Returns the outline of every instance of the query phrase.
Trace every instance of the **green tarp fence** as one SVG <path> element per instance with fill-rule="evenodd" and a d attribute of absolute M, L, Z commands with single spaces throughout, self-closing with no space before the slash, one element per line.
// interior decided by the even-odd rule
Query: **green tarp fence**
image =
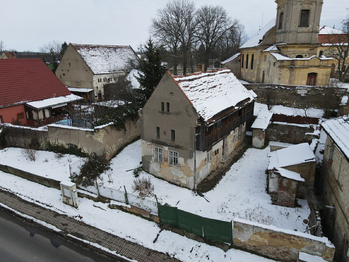
<path fill-rule="evenodd" d="M 178 209 L 178 208 L 167 205 L 162 205 L 158 205 L 159 212 L 159 216 L 161 223 L 177 227 L 186 230 L 187 232 L 194 233 L 195 235 L 217 241 L 232 244 L 232 222 L 227 222 L 203 217 L 187 212 Z"/>

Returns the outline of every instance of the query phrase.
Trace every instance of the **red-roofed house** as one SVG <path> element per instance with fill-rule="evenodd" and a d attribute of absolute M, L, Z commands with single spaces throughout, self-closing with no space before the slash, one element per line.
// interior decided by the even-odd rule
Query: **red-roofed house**
<path fill-rule="evenodd" d="M 213 72 L 198 73 L 187 76 L 172 76 L 168 71 L 164 76 L 141 111 L 141 127 L 142 163 L 145 170 L 157 176 L 169 181 L 192 189 L 212 171 L 218 168 L 219 164 L 243 141 L 248 122 L 252 118 L 255 94 L 245 88 L 229 69 L 224 69 Z"/>
<path fill-rule="evenodd" d="M 69 107 L 73 101 L 81 100 L 81 97 L 73 95 L 45 64 L 41 59 L 0 59 L 0 123 L 14 123 L 31 126 L 39 126 L 57 121 L 62 118 L 60 115 L 61 110 L 67 106 Z"/>

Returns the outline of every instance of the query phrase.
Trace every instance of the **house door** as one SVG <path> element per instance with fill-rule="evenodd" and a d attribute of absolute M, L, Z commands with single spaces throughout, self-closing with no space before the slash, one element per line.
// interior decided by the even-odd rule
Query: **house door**
<path fill-rule="evenodd" d="M 308 76 L 306 85 L 308 85 L 315 86 L 316 84 L 317 73 L 309 73 Z"/>

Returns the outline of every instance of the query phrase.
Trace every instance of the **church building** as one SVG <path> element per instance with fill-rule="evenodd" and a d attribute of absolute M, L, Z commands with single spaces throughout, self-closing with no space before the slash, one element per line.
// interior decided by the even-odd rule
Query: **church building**
<path fill-rule="evenodd" d="M 324 86 L 328 85 L 330 77 L 333 59 L 322 56 L 318 57 L 320 45 L 318 42 L 319 26 L 323 0 L 276 0 L 277 6 L 277 17 L 267 24 L 255 35 L 240 48 L 240 77 L 249 82 L 289 85 L 301 85 Z"/>

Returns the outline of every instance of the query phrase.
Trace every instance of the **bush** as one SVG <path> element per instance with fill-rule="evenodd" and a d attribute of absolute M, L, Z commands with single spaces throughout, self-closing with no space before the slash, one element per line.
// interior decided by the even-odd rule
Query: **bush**
<path fill-rule="evenodd" d="M 154 191 L 154 185 L 152 185 L 150 177 L 146 178 L 137 178 L 133 180 L 132 190 L 133 188 L 134 192 L 138 192 L 139 196 L 142 197 L 148 196 L 152 196 Z"/>
<path fill-rule="evenodd" d="M 98 156 L 95 154 L 89 156 L 87 161 L 83 164 L 80 170 L 80 174 L 79 175 L 73 174 L 71 178 L 74 183 L 80 184 L 83 186 L 93 186 L 97 178 L 98 177 L 105 171 L 110 169 L 110 162 L 103 157 L 102 156 Z"/>
<path fill-rule="evenodd" d="M 32 161 L 35 161 L 36 159 L 36 150 L 29 148 L 31 147 L 26 147 L 26 148 L 22 150 L 22 154 L 27 158 Z"/>

